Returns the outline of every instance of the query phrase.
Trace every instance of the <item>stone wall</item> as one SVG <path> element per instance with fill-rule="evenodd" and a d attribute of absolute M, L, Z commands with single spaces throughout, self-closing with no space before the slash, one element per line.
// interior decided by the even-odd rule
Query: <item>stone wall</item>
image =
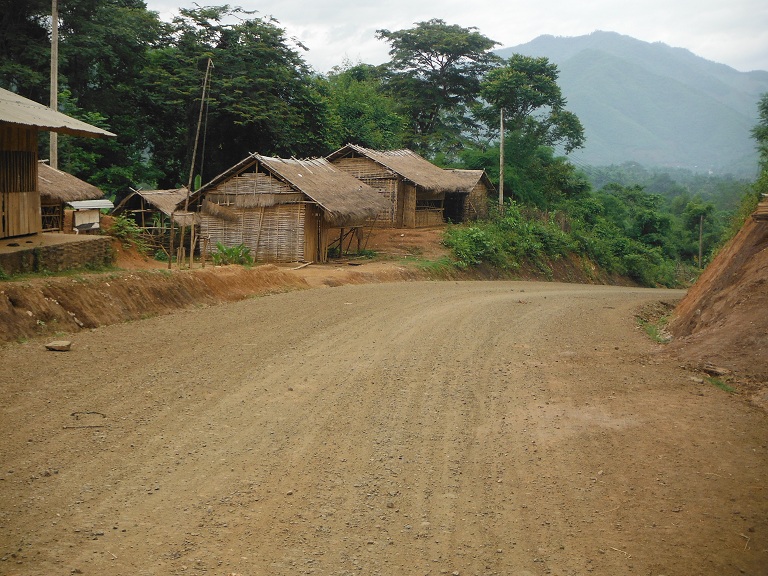
<path fill-rule="evenodd" d="M 70 241 L 52 244 L 39 244 L 33 247 L 27 248 L 22 247 L 16 251 L 0 252 L 0 271 L 7 275 L 34 272 L 57 272 L 68 269 L 87 268 L 99 268 L 113 264 L 114 260 L 114 254 L 111 244 L 111 237 L 105 236 L 86 236 Z"/>

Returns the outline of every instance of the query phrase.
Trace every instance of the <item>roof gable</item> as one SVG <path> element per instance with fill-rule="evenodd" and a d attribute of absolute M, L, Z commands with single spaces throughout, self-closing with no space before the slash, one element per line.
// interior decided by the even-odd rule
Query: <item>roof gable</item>
<path fill-rule="evenodd" d="M 433 164 L 421 156 L 410 150 L 406 149 L 383 151 L 375 150 L 352 144 L 348 144 L 327 157 L 331 162 L 337 159 L 352 156 L 361 156 L 366 157 L 414 184 L 426 190 L 436 192 L 459 192 L 465 190 L 465 183 L 450 170 L 445 170 Z"/>

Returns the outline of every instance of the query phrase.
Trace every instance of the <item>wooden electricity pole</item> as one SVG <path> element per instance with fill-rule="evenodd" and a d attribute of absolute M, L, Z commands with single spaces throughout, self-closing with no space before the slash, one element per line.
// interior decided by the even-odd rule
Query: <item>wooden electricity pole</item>
<path fill-rule="evenodd" d="M 505 130 L 504 125 L 504 112 L 501 108 L 500 115 L 500 158 L 499 181 L 499 208 L 500 212 L 503 211 L 504 183 L 504 179 L 505 175 L 504 170 L 505 159 L 504 154 L 504 134 Z"/>
<path fill-rule="evenodd" d="M 58 0 L 52 0 L 51 39 L 51 57 L 50 80 L 50 108 L 57 112 L 58 109 L 58 28 L 59 24 L 58 9 Z M 49 144 L 49 163 L 52 168 L 58 169 L 58 136 L 57 132 L 51 131 Z"/>

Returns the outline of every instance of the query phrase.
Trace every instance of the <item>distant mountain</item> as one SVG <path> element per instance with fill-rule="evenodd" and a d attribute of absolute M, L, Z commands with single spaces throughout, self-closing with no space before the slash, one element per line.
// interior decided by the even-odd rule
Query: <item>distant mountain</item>
<path fill-rule="evenodd" d="M 567 107 L 579 117 L 585 129 L 586 147 L 570 156 L 575 162 L 593 165 L 607 165 L 635 161 L 648 166 L 677 167 L 753 178 L 757 170 L 757 153 L 750 131 L 758 123 L 757 104 L 762 94 L 768 92 L 768 71 L 740 72 L 726 65 L 709 61 L 681 48 L 674 48 L 662 43 L 649 43 L 616 33 L 599 31 L 585 36 L 573 37 L 541 36 L 526 44 L 497 50 L 497 54 L 506 58 L 515 53 L 546 57 L 560 69 L 559 83 L 568 103 Z"/>

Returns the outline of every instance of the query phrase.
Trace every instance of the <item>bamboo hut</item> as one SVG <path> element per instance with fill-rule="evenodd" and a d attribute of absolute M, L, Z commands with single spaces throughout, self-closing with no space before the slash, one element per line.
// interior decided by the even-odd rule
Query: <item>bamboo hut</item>
<path fill-rule="evenodd" d="M 487 218 L 488 214 L 488 202 L 490 196 L 495 196 L 496 190 L 485 170 L 451 169 L 451 172 L 463 181 L 463 191 L 456 193 L 446 193 L 445 214 L 445 220 L 455 223 Z"/>
<path fill-rule="evenodd" d="M 51 131 L 73 135 L 94 137 L 103 136 L 114 136 L 114 134 L 70 117 L 0 87 L 0 239 L 39 233 L 42 229 L 41 200 L 38 185 L 38 131 Z"/>
<path fill-rule="evenodd" d="M 392 207 L 388 213 L 380 215 L 384 221 L 397 228 L 415 228 L 439 225 L 446 221 L 446 214 L 464 214 L 463 207 L 468 190 L 465 178 L 456 174 L 452 171 L 439 168 L 411 150 L 378 151 L 351 144 L 347 145 L 326 157 L 336 166 L 371 186 L 391 202 Z"/>
<path fill-rule="evenodd" d="M 38 188 L 40 193 L 42 220 L 42 231 L 47 232 L 64 230 L 64 215 L 65 205 L 73 209 L 72 227 L 76 232 L 100 228 L 100 210 L 113 208 L 112 202 L 104 198 L 103 192 L 98 188 L 70 174 L 53 168 L 42 161 L 38 165 Z"/>
<path fill-rule="evenodd" d="M 323 158 L 305 160 L 276 158 L 252 154 L 199 189 L 191 198 L 191 206 L 200 206 L 201 237 L 209 240 L 209 246 L 215 247 L 217 243 L 230 247 L 242 244 L 249 248 L 256 261 L 277 262 L 310 261 L 326 262 L 331 229 L 358 228 L 389 209 L 388 202 L 367 185 L 335 167 Z"/>
<path fill-rule="evenodd" d="M 179 227 L 199 225 L 200 221 L 196 214 L 183 213 L 177 210 L 178 205 L 183 206 L 187 197 L 187 187 L 182 187 L 177 189 L 155 190 L 133 190 L 117 204 L 111 213 L 114 217 L 122 215 L 130 218 L 144 231 L 145 239 L 155 249 L 170 249 L 172 223 Z"/>

